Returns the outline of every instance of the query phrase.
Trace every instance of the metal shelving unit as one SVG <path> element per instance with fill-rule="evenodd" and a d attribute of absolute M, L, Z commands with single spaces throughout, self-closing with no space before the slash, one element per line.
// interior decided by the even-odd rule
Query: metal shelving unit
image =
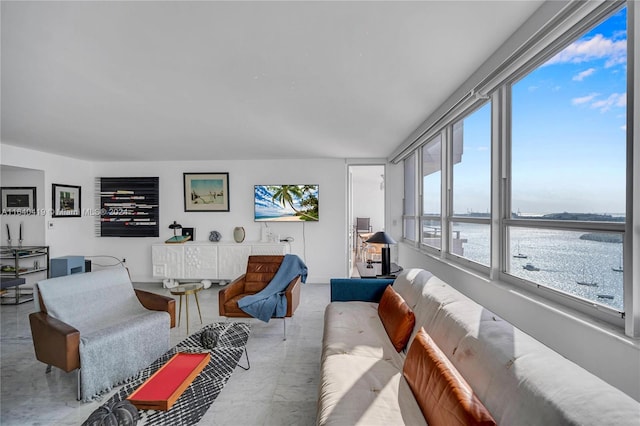
<path fill-rule="evenodd" d="M 14 304 L 24 303 L 33 300 L 32 293 L 23 293 L 20 287 L 22 280 L 14 281 L 31 274 L 42 272 L 46 273 L 46 277 L 49 278 L 49 246 L 30 246 L 18 247 L 0 246 L 0 261 L 3 265 L 0 269 L 0 276 L 2 279 L 2 304 L 11 304 L 4 299 L 14 299 Z M 8 289 L 13 289 L 15 295 L 8 294 Z"/>

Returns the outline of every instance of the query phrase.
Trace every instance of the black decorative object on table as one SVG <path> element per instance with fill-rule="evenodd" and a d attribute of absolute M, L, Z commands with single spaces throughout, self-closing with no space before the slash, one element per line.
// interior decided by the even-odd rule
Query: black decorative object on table
<path fill-rule="evenodd" d="M 389 276 L 391 272 L 390 267 L 390 251 L 389 244 L 396 244 L 397 242 L 390 236 L 383 231 L 379 231 L 372 236 L 366 240 L 367 243 L 384 244 L 381 251 L 382 252 L 381 273 L 382 276 Z"/>
<path fill-rule="evenodd" d="M 83 426 L 132 426 L 137 424 L 140 417 L 138 410 L 132 403 L 127 400 L 122 400 L 118 401 L 115 401 L 105 404 L 94 411 L 82 425 Z"/>
<path fill-rule="evenodd" d="M 215 329 L 208 329 L 203 331 L 200 337 L 201 344 L 203 348 L 208 349 L 214 349 L 217 343 L 218 338 L 218 334 Z"/>

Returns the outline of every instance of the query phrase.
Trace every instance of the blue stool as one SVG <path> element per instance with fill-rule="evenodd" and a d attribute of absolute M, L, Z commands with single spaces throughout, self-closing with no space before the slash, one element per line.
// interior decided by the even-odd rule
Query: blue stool
<path fill-rule="evenodd" d="M 62 257 L 52 258 L 50 261 L 50 277 L 57 277 L 69 275 L 76 273 L 85 273 L 85 263 L 84 256 L 64 256 Z"/>

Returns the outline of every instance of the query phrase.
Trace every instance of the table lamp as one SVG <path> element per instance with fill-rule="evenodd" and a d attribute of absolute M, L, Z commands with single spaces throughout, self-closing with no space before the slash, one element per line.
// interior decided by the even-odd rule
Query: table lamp
<path fill-rule="evenodd" d="M 384 277 L 390 275 L 390 251 L 389 244 L 396 244 L 396 241 L 383 231 L 377 232 L 366 241 L 368 243 L 380 244 L 384 244 L 381 251 L 382 258 L 381 261 L 381 273 Z"/>
<path fill-rule="evenodd" d="M 182 228 L 181 224 L 178 224 L 177 221 L 174 221 L 173 223 L 169 225 L 169 229 L 172 229 L 174 233 L 174 238 L 176 235 L 176 230 Z"/>
<path fill-rule="evenodd" d="M 190 237 L 177 236 L 176 234 L 176 230 L 182 228 L 181 224 L 178 224 L 176 220 L 173 223 L 169 225 L 169 229 L 173 229 L 174 236 L 165 241 L 165 243 L 182 243 L 188 240 Z"/>

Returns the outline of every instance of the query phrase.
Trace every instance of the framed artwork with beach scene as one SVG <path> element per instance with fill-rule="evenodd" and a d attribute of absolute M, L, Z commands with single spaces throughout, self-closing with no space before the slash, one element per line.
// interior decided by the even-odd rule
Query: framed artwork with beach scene
<path fill-rule="evenodd" d="M 184 208 L 185 212 L 226 212 L 230 211 L 229 202 L 229 173 L 184 173 Z"/>

